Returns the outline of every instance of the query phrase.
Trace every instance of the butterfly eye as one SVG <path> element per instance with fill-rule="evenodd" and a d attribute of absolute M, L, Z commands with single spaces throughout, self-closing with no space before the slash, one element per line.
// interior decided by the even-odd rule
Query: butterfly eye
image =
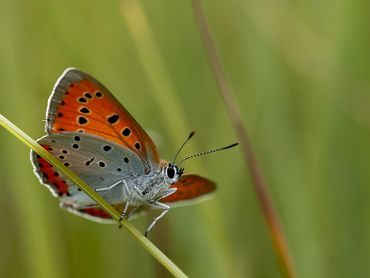
<path fill-rule="evenodd" d="M 167 177 L 171 179 L 174 178 L 175 174 L 175 170 L 174 168 L 170 166 L 170 167 L 167 168 Z"/>

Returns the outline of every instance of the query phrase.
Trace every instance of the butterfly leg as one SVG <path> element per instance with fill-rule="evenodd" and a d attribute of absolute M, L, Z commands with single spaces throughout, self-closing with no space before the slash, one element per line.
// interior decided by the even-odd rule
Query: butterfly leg
<path fill-rule="evenodd" d="M 99 188 L 93 190 L 96 192 L 100 192 L 107 191 L 112 189 L 116 186 L 122 182 L 123 181 L 119 181 L 115 183 L 114 184 L 107 187 Z M 125 182 L 124 180 L 123 182 Z"/>
<path fill-rule="evenodd" d="M 160 215 L 154 218 L 152 222 L 148 227 L 145 232 L 145 237 L 148 237 L 148 234 L 149 232 L 160 219 L 169 211 L 170 207 L 168 205 L 158 202 L 156 202 L 151 205 L 155 207 L 156 208 L 163 209 L 163 210 Z"/>
<path fill-rule="evenodd" d="M 135 214 L 137 210 L 138 210 L 143 207 L 139 205 L 137 206 L 135 206 L 129 213 L 126 218 L 128 220 Z M 142 198 L 144 197 L 144 195 L 137 186 L 135 186 L 133 187 L 137 194 Z M 132 190 L 130 195 L 131 197 L 132 192 Z M 127 202 L 126 205 L 127 207 Z"/>
<path fill-rule="evenodd" d="M 127 201 L 123 210 L 120 217 L 120 221 L 125 217 L 130 203 L 130 201 Z"/>
<path fill-rule="evenodd" d="M 128 201 L 126 203 L 119 220 L 120 221 L 124 218 L 126 214 L 129 207 L 130 201 L 132 197 L 132 194 L 133 190 L 131 190 L 130 193 Z M 137 186 L 134 186 L 134 190 L 141 196 L 139 197 L 143 197 L 143 195 L 140 190 L 139 190 Z M 127 187 L 127 184 L 125 180 L 124 182 L 126 187 Z M 136 207 L 132 210 L 134 210 L 138 207 Z M 132 215 L 131 211 L 130 214 L 131 215 Z M 127 218 L 128 220 L 128 217 Z"/>
<path fill-rule="evenodd" d="M 126 216 L 126 219 L 129 220 L 130 220 L 130 219 L 137 211 L 138 210 L 143 207 L 141 206 L 136 206 L 127 214 L 122 213 L 121 217 L 120 218 L 119 222 L 123 220 L 122 219 Z M 119 228 L 122 228 L 122 224 L 119 224 Z"/>
<path fill-rule="evenodd" d="M 122 221 L 126 214 L 130 204 L 130 202 L 132 195 L 132 191 L 131 189 L 129 196 L 128 201 L 127 201 L 123 210 L 120 216 L 119 221 L 120 222 Z M 124 188 L 128 189 L 128 186 L 126 180 L 123 180 Z M 119 228 L 123 227 L 122 226 L 122 224 L 119 224 Z"/>

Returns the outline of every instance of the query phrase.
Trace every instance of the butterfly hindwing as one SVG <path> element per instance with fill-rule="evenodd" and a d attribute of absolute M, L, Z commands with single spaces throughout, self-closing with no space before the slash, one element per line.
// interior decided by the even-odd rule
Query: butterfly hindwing
<path fill-rule="evenodd" d="M 119 103 L 104 85 L 89 75 L 77 69 L 67 69 L 57 82 L 48 103 L 46 131 L 50 134 L 59 133 L 67 131 L 78 132 L 84 132 L 96 135 L 127 147 L 139 155 L 145 166 L 146 173 L 153 167 L 157 167 L 160 161 L 156 147 L 151 139 L 124 107 Z"/>
<path fill-rule="evenodd" d="M 216 187 L 215 183 L 205 178 L 192 174 L 190 174 L 181 176 L 177 182 L 170 187 L 173 188 L 177 188 L 176 192 L 168 196 L 161 199 L 160 202 L 167 203 L 171 206 L 173 205 L 190 203 L 193 201 L 197 201 L 202 198 L 207 196 L 214 191 Z"/>
<path fill-rule="evenodd" d="M 132 177 L 144 174 L 144 166 L 139 156 L 128 148 L 111 141 L 104 141 L 96 136 L 83 133 L 73 132 L 68 133 L 47 135 L 38 141 L 43 147 L 55 156 L 75 173 L 84 181 L 94 189 L 99 189 L 108 187 L 120 181 L 132 179 Z M 96 204 L 85 193 L 81 191 L 61 173 L 57 171 L 45 160 L 32 152 L 31 157 L 36 173 L 42 181 L 45 184 L 51 189 L 54 194 L 60 196 L 62 205 L 65 203 L 76 208 L 87 207 Z M 123 184 L 119 184 L 112 189 L 98 193 L 103 197 L 111 204 L 120 203 L 130 194 L 123 191 Z"/>
<path fill-rule="evenodd" d="M 37 175 L 41 182 L 43 184 L 49 189 L 54 196 L 58 197 L 69 196 L 71 195 L 69 191 L 71 185 L 68 183 L 66 178 L 58 171 L 46 160 L 31 150 L 31 161 L 33 165 L 35 174 Z M 44 149 L 48 150 L 51 148 L 47 145 L 41 145 Z"/>
<path fill-rule="evenodd" d="M 72 213 L 83 217 L 96 222 L 108 224 L 113 224 L 117 222 L 103 209 L 99 207 L 95 206 L 93 206 L 85 208 L 78 208 L 78 209 L 64 205 L 63 207 Z M 129 206 L 127 212 L 130 217 L 130 219 L 134 218 L 139 215 L 145 213 L 146 209 L 143 207 L 137 207 Z M 125 207 L 125 203 L 122 203 L 118 204 L 113 204 L 113 206 L 117 211 L 122 212 L 124 207 Z"/>

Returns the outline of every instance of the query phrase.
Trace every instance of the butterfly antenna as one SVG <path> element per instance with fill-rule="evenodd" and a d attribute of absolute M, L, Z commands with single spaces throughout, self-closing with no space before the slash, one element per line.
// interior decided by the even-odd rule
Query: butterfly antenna
<path fill-rule="evenodd" d="M 173 162 L 174 164 L 179 154 L 188 141 L 192 138 L 195 133 L 195 131 L 192 131 L 187 138 L 183 143 L 177 152 L 173 160 L 172 160 Z"/>
<path fill-rule="evenodd" d="M 224 147 L 214 149 L 202 152 L 186 157 L 180 161 L 180 162 L 176 164 L 179 165 L 189 159 L 208 154 L 216 152 L 223 150 L 225 150 L 236 146 L 240 144 L 239 143 L 235 143 Z"/>

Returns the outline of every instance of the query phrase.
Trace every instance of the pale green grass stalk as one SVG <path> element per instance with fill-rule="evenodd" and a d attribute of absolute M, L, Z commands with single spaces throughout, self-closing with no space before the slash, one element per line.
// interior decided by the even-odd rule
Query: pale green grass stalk
<path fill-rule="evenodd" d="M 95 201 L 118 222 L 120 217 L 120 213 L 93 190 L 75 174 L 61 163 L 58 159 L 44 149 L 36 142 L 2 115 L 0 113 L 0 125 L 12 134 L 18 139 L 34 151 L 44 158 L 55 167 L 66 175 L 71 181 L 77 185 L 89 196 Z M 124 219 L 120 222 L 144 248 L 148 252 L 175 277 L 187 277 L 177 265 L 176 265 L 137 229 L 126 220 Z"/>
<path fill-rule="evenodd" d="M 259 202 L 268 226 L 275 249 L 278 258 L 285 275 L 290 278 L 295 277 L 295 268 L 289 251 L 287 242 L 284 235 L 277 212 L 273 204 L 268 188 L 261 170 L 257 162 L 257 160 L 238 106 L 233 96 L 231 86 L 227 78 L 220 59 L 219 55 L 208 27 L 203 8 L 200 0 L 192 0 L 193 8 L 200 32 L 210 64 L 217 82 L 232 124 L 239 138 L 243 153 L 252 181 Z"/>

